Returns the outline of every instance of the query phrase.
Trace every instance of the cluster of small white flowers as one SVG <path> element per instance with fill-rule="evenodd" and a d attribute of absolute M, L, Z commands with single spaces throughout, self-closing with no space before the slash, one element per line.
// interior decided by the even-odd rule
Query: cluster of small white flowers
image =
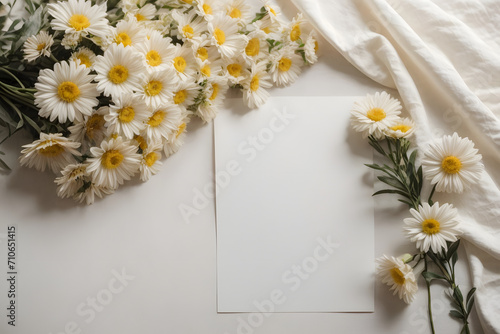
<path fill-rule="evenodd" d="M 63 173 L 57 180 L 59 197 L 71 197 L 91 204 L 96 196 L 101 197 L 112 192 L 138 172 L 144 182 L 158 172 L 162 157 L 167 157 L 176 152 L 183 143 L 187 125 L 192 116 L 198 116 L 205 122 L 210 122 L 222 106 L 227 90 L 233 87 L 241 90 L 248 107 L 257 108 L 267 101 L 271 85 L 283 86 L 294 83 L 303 66 L 317 61 L 317 43 L 313 32 L 307 32 L 306 24 L 300 13 L 288 24 L 282 20 L 278 9 L 265 0 L 260 11 L 253 15 L 244 0 L 162 0 L 158 1 L 136 0 L 122 0 L 118 8 L 107 12 L 106 3 L 94 6 L 90 0 L 69 0 L 46 5 L 51 18 L 50 26 L 55 36 L 61 36 L 60 48 L 71 52 L 69 59 L 59 59 L 52 68 L 41 69 L 35 88 L 35 104 L 39 109 L 39 116 L 49 119 L 51 123 L 64 125 L 69 135 L 42 133 L 40 139 L 26 146 L 22 152 L 21 163 L 42 170 L 48 165 L 55 173 Z M 26 61 L 34 62 L 40 57 L 54 57 L 50 50 L 55 41 L 49 32 L 43 31 L 28 40 L 24 48 Z"/>

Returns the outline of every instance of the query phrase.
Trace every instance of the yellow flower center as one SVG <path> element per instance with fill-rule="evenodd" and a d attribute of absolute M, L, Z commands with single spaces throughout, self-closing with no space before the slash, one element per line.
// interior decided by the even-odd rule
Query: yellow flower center
<path fill-rule="evenodd" d="M 118 137 L 118 133 L 112 133 L 110 136 L 110 138 L 115 139 L 119 138 Z"/>
<path fill-rule="evenodd" d="M 295 24 L 292 28 L 290 33 L 290 37 L 291 41 L 296 41 L 300 38 L 301 32 L 300 26 L 299 24 Z"/>
<path fill-rule="evenodd" d="M 405 278 L 402 272 L 397 268 L 393 268 L 390 270 L 390 274 L 394 282 L 399 285 L 403 285 L 405 282 Z"/>
<path fill-rule="evenodd" d="M 80 95 L 80 91 L 77 85 L 74 83 L 70 81 L 66 81 L 61 83 L 58 87 L 58 95 L 60 99 L 66 102 L 71 103 L 75 101 L 79 96 Z"/>
<path fill-rule="evenodd" d="M 181 90 L 174 94 L 173 100 L 175 104 L 179 104 L 183 103 L 186 99 L 187 98 L 187 94 L 186 90 Z"/>
<path fill-rule="evenodd" d="M 216 83 L 215 82 L 212 86 L 212 93 L 209 99 L 212 100 L 214 100 L 217 96 L 219 92 L 219 85 Z"/>
<path fill-rule="evenodd" d="M 134 108 L 130 106 L 128 106 L 123 108 L 118 111 L 118 116 L 119 120 L 123 123 L 128 123 L 134 120 L 135 114 Z"/>
<path fill-rule="evenodd" d="M 132 41 L 129 35 L 125 32 L 122 32 L 118 34 L 115 39 L 116 43 L 118 44 L 122 43 L 125 46 L 130 46 L 132 43 Z"/>
<path fill-rule="evenodd" d="M 205 14 L 209 15 L 213 14 L 213 12 L 211 6 L 207 4 L 203 4 L 203 6 L 202 6 L 205 13 Z"/>
<path fill-rule="evenodd" d="M 313 42 L 315 43 L 315 48 L 314 46 L 315 53 L 317 53 L 319 48 L 319 45 L 317 41 Z"/>
<path fill-rule="evenodd" d="M 394 126 L 391 127 L 391 130 L 396 131 L 400 131 L 404 133 L 405 133 L 411 129 L 411 127 L 407 125 L 401 124 Z"/>
<path fill-rule="evenodd" d="M 250 83 L 250 89 L 254 92 L 258 90 L 259 86 L 259 78 L 256 74 L 252 79 Z"/>
<path fill-rule="evenodd" d="M 277 15 L 276 11 L 271 7 L 268 7 L 268 11 L 271 12 L 275 17 Z"/>
<path fill-rule="evenodd" d="M 460 172 L 462 165 L 461 160 L 454 156 L 448 156 L 443 159 L 442 164 L 442 168 L 446 174 L 455 174 L 459 172 Z"/>
<path fill-rule="evenodd" d="M 182 1 L 189 4 L 192 4 L 193 0 L 180 0 Z"/>
<path fill-rule="evenodd" d="M 279 70 L 283 72 L 287 72 L 290 68 L 292 64 L 292 63 L 291 59 L 283 57 L 283 58 L 280 59 L 278 66 Z"/>
<path fill-rule="evenodd" d="M 376 122 L 383 120 L 386 116 L 386 114 L 384 110 L 380 108 L 373 108 L 367 112 L 367 117 L 372 120 Z"/>
<path fill-rule="evenodd" d="M 75 179 L 85 174 L 86 172 L 86 168 L 85 166 L 81 166 L 76 168 L 70 173 L 70 178 L 73 179 Z"/>
<path fill-rule="evenodd" d="M 144 151 L 145 150 L 147 149 L 148 145 L 147 146 L 147 142 L 142 136 L 138 135 L 135 135 L 134 138 L 138 143 L 139 144 L 139 148 Z"/>
<path fill-rule="evenodd" d="M 269 27 L 264 27 L 260 29 L 265 32 L 267 34 L 269 34 L 271 32 L 271 28 Z"/>
<path fill-rule="evenodd" d="M 211 73 L 211 69 L 209 65 L 207 63 L 206 66 L 205 64 L 201 70 L 201 73 L 208 77 L 210 77 Z"/>
<path fill-rule="evenodd" d="M 154 67 L 159 65 L 162 64 L 162 59 L 159 53 L 155 50 L 151 50 L 146 54 L 146 58 L 147 62 L 149 65 Z"/>
<path fill-rule="evenodd" d="M 208 59 L 208 50 L 204 47 L 200 47 L 197 51 L 197 57 L 203 61 Z"/>
<path fill-rule="evenodd" d="M 163 86 L 161 81 L 156 80 L 152 80 L 146 85 L 145 90 L 145 94 L 149 96 L 155 96 L 159 94 L 162 90 Z"/>
<path fill-rule="evenodd" d="M 58 156 L 64 152 L 66 150 L 59 144 L 56 143 L 46 147 L 40 149 L 39 152 L 41 154 L 47 157 L 54 157 Z M 51 143 L 51 141 L 45 141 L 42 145 L 44 144 Z"/>
<path fill-rule="evenodd" d="M 176 135 L 176 139 L 185 131 L 186 127 L 186 123 L 182 123 L 179 127 L 177 132 Z"/>
<path fill-rule="evenodd" d="M 434 219 L 427 219 L 422 222 L 422 230 L 425 234 L 430 235 L 432 235 L 440 232 L 440 223 Z"/>
<path fill-rule="evenodd" d="M 234 64 L 229 64 L 227 67 L 228 72 L 231 76 L 235 77 L 239 77 L 241 73 L 242 67 L 241 65 L 237 63 L 232 63 Z"/>
<path fill-rule="evenodd" d="M 75 29 L 76 31 L 80 31 L 90 26 L 90 22 L 88 18 L 84 15 L 80 14 L 73 14 L 69 20 L 69 25 Z"/>
<path fill-rule="evenodd" d="M 105 123 L 104 117 L 103 116 L 98 114 L 94 114 L 87 120 L 86 125 L 86 134 L 89 139 L 93 139 L 95 134 L 95 132 L 99 131 L 104 128 L 103 127 Z"/>
<path fill-rule="evenodd" d="M 247 55 L 252 57 L 258 55 L 260 51 L 260 40 L 257 38 L 254 38 L 250 39 L 245 49 L 245 52 Z"/>
<path fill-rule="evenodd" d="M 146 165 L 150 167 L 153 166 L 158 159 L 159 158 L 157 153 L 156 152 L 152 152 L 148 154 L 144 157 L 144 158 Z"/>
<path fill-rule="evenodd" d="M 109 169 L 114 169 L 120 166 L 120 165 L 124 159 L 124 156 L 117 150 L 109 150 L 104 153 L 101 158 L 101 164 L 104 168 Z"/>
<path fill-rule="evenodd" d="M 160 111 L 156 111 L 149 119 L 147 123 L 149 125 L 152 127 L 156 127 L 160 125 L 163 121 L 166 115 L 166 112 L 159 110 Z"/>
<path fill-rule="evenodd" d="M 193 38 L 194 34 L 194 29 L 188 24 L 182 28 L 183 33 L 186 38 Z"/>
<path fill-rule="evenodd" d="M 92 65 L 92 64 L 89 57 L 87 55 L 83 54 L 79 54 L 79 55 L 75 57 L 79 60 L 80 60 L 80 63 L 88 68 Z"/>
<path fill-rule="evenodd" d="M 215 28 L 214 32 L 214 36 L 218 44 L 220 45 L 224 44 L 226 38 L 225 35 L 224 31 L 218 28 Z"/>
<path fill-rule="evenodd" d="M 142 21 L 146 20 L 146 17 L 143 15 L 139 13 L 138 12 L 135 16 L 137 20 L 138 21 Z"/>
<path fill-rule="evenodd" d="M 185 69 L 187 64 L 184 58 L 180 56 L 174 58 L 174 66 L 177 71 L 181 73 L 183 73 Z"/>
<path fill-rule="evenodd" d="M 229 16 L 232 18 L 241 18 L 242 16 L 242 15 L 241 11 L 237 8 L 231 8 L 233 9 L 229 12 Z"/>
<path fill-rule="evenodd" d="M 41 43 L 37 45 L 37 51 L 40 51 L 44 49 L 46 45 L 46 43 Z"/>
<path fill-rule="evenodd" d="M 128 69 L 125 67 L 121 65 L 116 65 L 112 67 L 108 73 L 108 77 L 111 82 L 115 84 L 120 84 L 126 81 L 128 77 Z"/>

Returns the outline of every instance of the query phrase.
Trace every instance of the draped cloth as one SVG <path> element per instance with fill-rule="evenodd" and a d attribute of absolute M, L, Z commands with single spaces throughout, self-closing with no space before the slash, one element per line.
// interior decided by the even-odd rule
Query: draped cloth
<path fill-rule="evenodd" d="M 397 90 L 405 108 L 416 123 L 416 135 L 415 142 L 422 153 L 433 139 L 455 132 L 474 141 L 476 147 L 483 156 L 485 170 L 481 182 L 462 195 L 437 194 L 433 199 L 454 204 L 459 210 L 464 243 L 476 292 L 476 309 L 485 333 L 500 333 L 500 118 L 500 2 L 493 0 L 421 0 L 417 1 L 395 0 L 292 0 L 320 34 L 359 70 L 378 83 Z"/>

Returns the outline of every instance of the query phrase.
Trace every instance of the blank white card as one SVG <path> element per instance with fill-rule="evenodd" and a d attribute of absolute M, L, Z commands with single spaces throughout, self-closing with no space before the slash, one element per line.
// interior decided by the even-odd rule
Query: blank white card
<path fill-rule="evenodd" d="M 350 129 L 349 112 L 357 97 L 273 97 L 259 110 L 248 110 L 239 99 L 227 99 L 228 107 L 220 112 L 214 123 L 216 172 L 218 312 L 373 312 L 374 227 L 371 171 L 363 164 L 372 162 L 372 152 L 366 140 Z"/>

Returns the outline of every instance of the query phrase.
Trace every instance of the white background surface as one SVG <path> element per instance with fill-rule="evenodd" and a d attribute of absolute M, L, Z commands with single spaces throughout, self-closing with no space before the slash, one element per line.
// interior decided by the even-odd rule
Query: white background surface
<path fill-rule="evenodd" d="M 187 141 L 178 153 L 166 160 L 161 172 L 148 183 L 130 182 L 113 195 L 88 207 L 76 205 L 70 200 L 57 199 L 52 175 L 18 167 L 16 160 L 21 145 L 30 141 L 19 135 L 1 146 L 13 170 L 10 174 L 0 175 L 0 238 L 5 236 L 7 224 L 18 224 L 18 326 L 14 329 L 6 325 L 5 238 L 0 244 L 0 332 L 29 334 L 70 333 L 107 334 L 166 333 L 260 333 L 265 334 L 334 333 L 429 333 L 426 311 L 426 291 L 422 283 L 415 303 L 407 306 L 391 294 L 386 287 L 376 282 L 374 313 L 278 313 L 266 318 L 260 326 L 241 329 L 252 319 L 250 314 L 218 314 L 216 296 L 216 239 L 214 203 L 210 198 L 205 208 L 186 224 L 179 212 L 179 204 L 191 204 L 195 189 L 200 189 L 213 178 L 212 129 L 195 121 L 190 125 Z M 321 56 L 319 63 L 306 70 L 295 84 L 283 89 L 272 89 L 272 96 L 323 96 L 362 95 L 384 89 L 365 77 L 343 59 L 334 49 L 320 42 Z M 401 226 L 403 218 L 408 216 L 406 208 L 390 197 L 375 197 L 375 255 L 396 255 L 414 251 L 413 246 L 405 240 Z M 459 333 L 459 324 L 448 316 L 449 304 L 441 286 L 433 287 L 436 330 L 440 333 Z M 93 298 L 109 296 L 110 282 L 115 289 L 121 284 L 115 282 L 113 269 L 135 277 L 105 305 L 90 319 L 88 301 Z M 459 276 L 463 284 L 462 291 L 468 290 L 468 269 L 463 265 Z M 293 15 L 295 9 L 285 1 L 280 1 L 285 14 Z M 477 319 L 472 317 L 472 332 L 481 333 Z M 76 312 L 83 302 L 84 317 Z"/>

